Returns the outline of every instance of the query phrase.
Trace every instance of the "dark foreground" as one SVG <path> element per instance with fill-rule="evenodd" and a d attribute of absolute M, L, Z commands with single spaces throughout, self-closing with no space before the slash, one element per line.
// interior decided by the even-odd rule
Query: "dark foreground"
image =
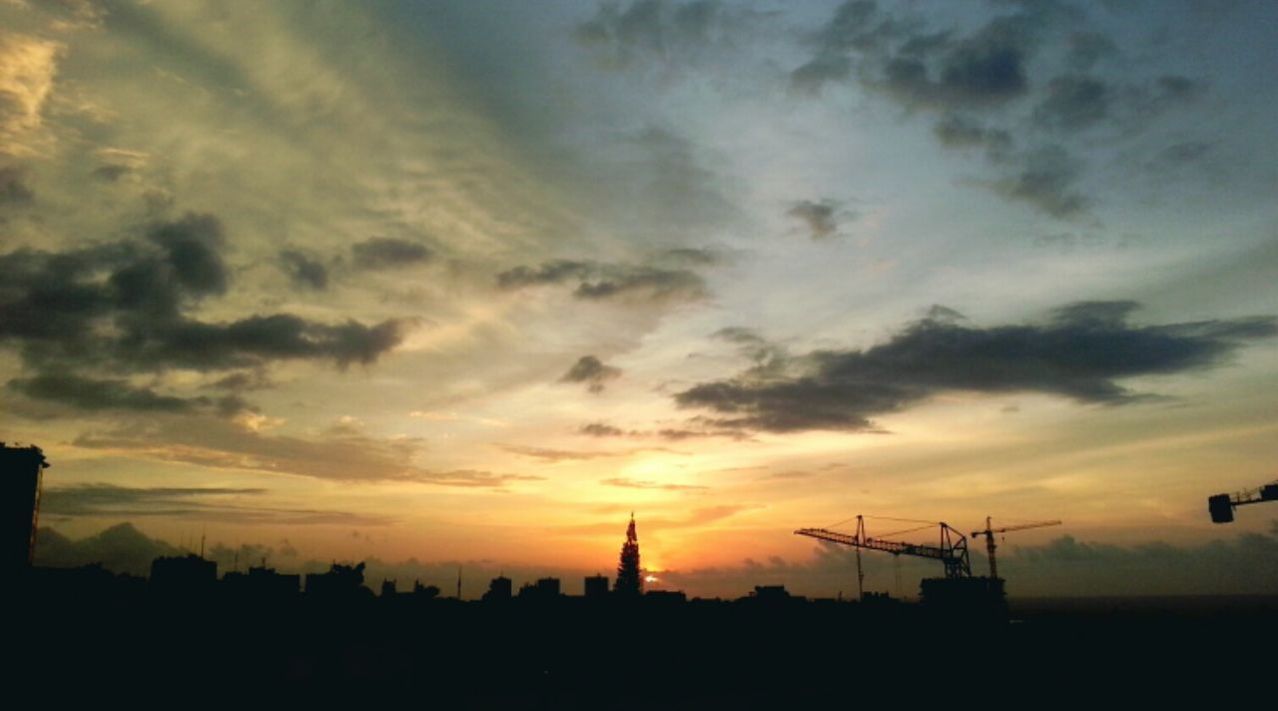
<path fill-rule="evenodd" d="M 368 704 L 378 699 L 424 708 L 810 708 L 981 703 L 992 707 L 1079 704 L 1209 703 L 1218 706 L 1272 701 L 1273 645 L 1278 638 L 1278 598 L 1214 598 L 1150 600 L 1038 601 L 1013 606 L 1010 620 L 981 619 L 909 605 L 790 601 L 589 601 L 577 597 L 488 603 L 363 597 L 253 600 L 227 596 L 181 597 L 159 595 L 141 585 L 91 591 L 20 585 L 8 609 L 5 687 L 11 701 L 24 688 L 54 699 L 97 699 L 117 705 L 203 705 L 225 698 L 254 707 L 276 698 L 285 703 Z"/>

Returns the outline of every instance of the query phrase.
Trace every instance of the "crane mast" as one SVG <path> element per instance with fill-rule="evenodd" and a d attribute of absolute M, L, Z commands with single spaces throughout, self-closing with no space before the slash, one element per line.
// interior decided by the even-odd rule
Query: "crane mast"
<path fill-rule="evenodd" d="M 997 529 L 992 529 L 992 518 L 987 516 L 985 530 L 976 531 L 971 534 L 973 538 L 980 536 L 985 537 L 991 578 L 998 578 L 996 558 L 996 547 L 995 534 L 1049 526 L 1060 525 L 1061 520 L 1055 520 L 1029 523 L 1002 527 Z"/>

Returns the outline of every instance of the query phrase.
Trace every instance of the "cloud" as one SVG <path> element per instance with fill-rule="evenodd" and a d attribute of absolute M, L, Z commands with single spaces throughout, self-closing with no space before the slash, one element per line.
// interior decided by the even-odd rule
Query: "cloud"
<path fill-rule="evenodd" d="M 626 431 L 611 425 L 596 422 L 584 425 L 578 430 L 582 434 L 598 437 L 619 437 L 627 435 Z"/>
<path fill-rule="evenodd" d="M 932 28 L 926 20 L 900 8 L 884 9 L 871 0 L 851 0 L 839 6 L 827 23 L 811 37 L 812 58 L 791 72 L 791 88 L 801 95 L 816 96 L 826 83 L 850 81 L 909 110 L 940 115 L 932 130 L 943 147 L 955 149 L 983 148 L 986 160 L 1003 174 L 999 179 L 968 181 L 1058 219 L 1074 219 L 1087 213 L 1090 201 L 1076 186 L 1082 176 L 1081 162 L 1072 154 L 1078 135 L 1105 127 L 1124 136 L 1146 131 L 1154 117 L 1170 109 L 1190 103 L 1203 93 L 1203 83 L 1180 75 L 1165 75 L 1152 79 L 1119 79 L 1112 73 L 1104 79 L 1092 74 L 1093 67 L 1119 52 L 1108 34 L 1089 28 L 1086 15 L 1072 6 L 1053 2 L 1004 4 L 1008 9 L 965 31 L 955 27 Z M 1051 80 L 1032 81 L 1031 64 L 1040 71 L 1055 72 Z M 1042 144 L 1045 135 L 1055 142 Z M 1015 145 L 1031 146 L 1017 152 Z"/>
<path fill-rule="evenodd" d="M 621 377 L 622 371 L 618 368 L 605 365 L 596 357 L 592 355 L 583 356 L 560 378 L 560 382 L 573 383 L 585 383 L 589 391 L 596 394 L 603 391 L 607 382 Z"/>
<path fill-rule="evenodd" d="M 1118 48 L 1111 38 L 1101 32 L 1074 32 L 1069 37 L 1067 63 L 1074 71 L 1083 72 L 1091 70 L 1099 61 L 1118 55 Z"/>
<path fill-rule="evenodd" d="M 1058 309 L 1046 323 L 986 328 L 968 327 L 952 320 L 926 319 L 911 324 L 887 342 L 864 350 L 822 350 L 787 359 L 780 367 L 764 371 L 752 369 L 730 379 L 703 383 L 674 395 L 679 407 L 708 410 L 715 414 L 706 420 L 716 426 L 778 432 L 817 430 L 869 431 L 876 428 L 871 417 L 898 411 L 947 390 L 984 393 L 1039 392 L 1062 396 L 1079 402 L 1118 405 L 1143 399 L 1120 385 L 1118 380 L 1135 376 L 1175 374 L 1219 366 L 1245 342 L 1278 335 L 1278 326 L 1272 316 L 1133 327 L 1126 319 L 1137 306 L 1134 302 L 1081 302 Z"/>
<path fill-rule="evenodd" d="M 434 470 L 418 465 L 415 461 L 424 450 L 419 440 L 406 438 L 377 438 L 359 435 L 326 435 L 316 439 L 287 435 L 274 435 L 243 426 L 234 421 L 206 417 L 198 420 L 189 419 L 128 425 L 101 432 L 86 432 L 73 441 L 76 446 L 143 457 L 159 461 L 183 463 L 218 469 L 248 470 L 344 482 L 397 481 L 450 487 L 499 489 L 512 483 L 541 480 L 538 476 L 497 473 L 474 469 Z"/>
<path fill-rule="evenodd" d="M 25 139 L 43 124 L 43 111 L 53 88 L 57 65 L 63 49 L 61 44 L 50 40 L 18 34 L 0 33 L 0 154 L 26 154 L 34 152 Z"/>
<path fill-rule="evenodd" d="M 658 255 L 659 260 L 680 264 L 699 266 L 711 266 L 721 263 L 724 258 L 720 253 L 714 250 L 705 248 L 674 248 L 665 250 Z"/>
<path fill-rule="evenodd" d="M 294 284 L 298 286 L 315 290 L 323 290 L 327 288 L 328 282 L 328 270 L 321 261 L 311 258 L 301 251 L 292 249 L 286 249 L 279 252 L 279 259 L 281 268 L 289 277 Z"/>
<path fill-rule="evenodd" d="M 1091 200 L 1074 188 L 1081 170 L 1078 160 L 1072 156 L 1062 146 L 1050 145 L 1038 149 L 1026 155 L 1024 163 L 1009 176 L 984 183 L 1006 198 L 1026 203 L 1056 218 L 1065 219 L 1078 217 L 1086 213 Z"/>
<path fill-rule="evenodd" d="M 641 480 L 624 477 L 616 477 L 600 480 L 604 485 L 622 488 L 645 489 L 652 489 L 670 491 L 699 491 L 708 490 L 706 486 L 666 483 L 647 480 Z"/>
<path fill-rule="evenodd" d="M 584 435 L 602 438 L 655 438 L 673 442 L 702 438 L 717 437 L 724 437 L 736 440 L 749 439 L 748 435 L 739 430 L 717 428 L 663 428 L 655 430 L 626 430 L 604 423 L 597 422 L 584 425 L 579 428 L 578 432 Z"/>
<path fill-rule="evenodd" d="M 70 486 L 48 487 L 41 494 L 41 512 L 62 516 L 80 516 L 104 514 L 137 515 L 154 515 L 174 506 L 199 506 L 190 500 L 207 497 L 254 496 L 266 493 L 266 489 L 256 488 L 201 487 L 158 487 L 150 488 L 122 487 L 109 484 L 96 483 Z"/>
<path fill-rule="evenodd" d="M 0 166 L 0 206 L 22 206 L 32 204 L 35 196 L 34 192 L 25 181 L 26 175 L 24 170 L 16 166 Z"/>
<path fill-rule="evenodd" d="M 256 315 L 224 322 L 204 322 L 186 315 L 206 299 L 226 293 L 232 272 L 220 255 L 226 241 L 220 221 L 211 215 L 193 214 L 152 226 L 142 239 L 111 242 L 59 252 L 20 250 L 0 256 L 0 269 L 8 277 L 0 290 L 0 342 L 18 346 L 26 364 L 40 368 L 102 366 L 118 370 L 148 370 L 174 367 L 209 370 L 257 366 L 281 359 L 333 360 L 338 366 L 371 363 L 400 343 L 407 322 L 392 319 L 370 326 L 351 320 L 338 324 L 317 323 L 289 314 Z"/>
<path fill-rule="evenodd" d="M 498 286 L 506 291 L 546 285 L 575 284 L 574 297 L 585 300 L 604 300 L 628 298 L 655 301 L 680 300 L 698 300 L 706 295 L 705 282 L 698 274 L 686 269 L 673 269 L 644 265 L 608 264 L 587 261 L 556 260 L 543 263 L 537 267 L 519 266 L 500 273 L 497 278 Z"/>
<path fill-rule="evenodd" d="M 836 236 L 838 231 L 837 214 L 838 203 L 826 200 L 819 202 L 804 200 L 796 203 L 786 212 L 787 216 L 792 217 L 804 223 L 813 239 L 818 240 Z"/>
<path fill-rule="evenodd" d="M 189 412 L 208 402 L 157 394 L 153 389 L 136 387 L 124 380 L 102 380 L 86 378 L 69 374 L 51 374 L 47 373 L 30 378 L 19 378 L 8 381 L 8 387 L 30 398 L 61 403 L 84 411 L 119 410 L 142 412 Z"/>
<path fill-rule="evenodd" d="M 982 147 L 986 149 L 993 160 L 1005 158 L 1013 145 L 1012 135 L 1007 130 L 991 128 L 964 114 L 951 112 L 946 114 L 933 127 L 934 133 L 943 146 L 950 148 Z"/>
<path fill-rule="evenodd" d="M 502 449 L 522 456 L 554 462 L 584 460 L 620 456 L 627 454 L 623 452 L 575 451 L 536 447 L 513 445 L 502 445 Z"/>
<path fill-rule="evenodd" d="M 1055 77 L 1048 84 L 1046 97 L 1034 111 L 1034 119 L 1039 125 L 1050 129 L 1064 131 L 1076 131 L 1090 127 L 1108 118 L 1113 97 L 1112 89 L 1104 82 L 1094 77 L 1076 74 Z"/>
<path fill-rule="evenodd" d="M 163 487 L 143 488 L 96 483 L 45 489 L 41 499 L 41 512 L 57 517 L 99 518 L 146 517 L 176 517 L 186 520 L 199 520 L 241 524 L 383 526 L 393 522 L 392 517 L 339 511 L 283 507 L 244 503 L 245 499 L 257 499 L 269 492 L 265 489 L 256 488 L 202 487 Z"/>
<path fill-rule="evenodd" d="M 378 270 L 397 268 L 430 261 L 433 256 L 432 251 L 419 243 L 397 238 L 371 238 L 351 246 L 352 256 L 356 266 L 363 269 Z"/>
<path fill-rule="evenodd" d="M 716 33 L 722 23 L 723 9 L 719 3 L 703 0 L 682 3 L 659 0 L 636 0 L 623 9 L 613 4 L 602 4 L 594 17 L 578 26 L 574 35 L 583 45 L 599 50 L 607 50 L 611 59 L 618 65 L 625 65 L 638 56 L 653 56 L 672 61 L 679 57 L 693 55 L 714 41 Z"/>
<path fill-rule="evenodd" d="M 854 77 L 866 88 L 880 91 L 907 107 L 944 110 L 999 105 L 1026 94 L 1029 88 L 1025 65 L 1035 44 L 1034 20 L 1029 12 L 997 16 L 964 38 L 951 31 L 927 32 L 919 20 L 903 20 L 880 11 L 875 1 L 851 0 L 842 4 L 824 27 L 814 36 L 815 56 L 790 74 L 792 87 L 809 94 L 819 90 L 824 83 Z"/>

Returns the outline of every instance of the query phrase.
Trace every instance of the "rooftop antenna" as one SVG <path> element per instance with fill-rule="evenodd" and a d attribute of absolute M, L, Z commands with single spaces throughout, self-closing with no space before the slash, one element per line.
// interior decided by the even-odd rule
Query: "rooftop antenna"
<path fill-rule="evenodd" d="M 456 589 L 456 597 L 459 601 L 461 598 L 462 574 L 462 568 L 459 564 L 458 573 Z"/>
<path fill-rule="evenodd" d="M 205 551 L 205 540 L 206 530 L 202 529 L 201 537 L 200 558 L 203 559 Z"/>

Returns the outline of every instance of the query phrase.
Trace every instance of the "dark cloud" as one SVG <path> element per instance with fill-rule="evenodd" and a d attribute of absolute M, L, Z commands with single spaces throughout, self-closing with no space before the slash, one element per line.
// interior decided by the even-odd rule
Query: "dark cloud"
<path fill-rule="evenodd" d="M 229 278 L 227 268 L 222 259 L 221 250 L 226 242 L 221 222 L 213 215 L 190 213 L 178 220 L 157 225 L 147 235 L 148 239 L 161 247 L 164 259 L 158 263 L 147 264 L 148 268 L 164 270 L 186 294 L 201 297 L 225 292 Z M 140 285 L 123 278 L 120 283 L 135 286 Z M 142 274 L 143 279 L 149 280 L 156 277 L 152 274 Z M 117 271 L 113 279 L 122 273 Z"/>
<path fill-rule="evenodd" d="M 985 149 L 991 159 L 997 161 L 1006 158 L 1013 145 L 1012 135 L 1006 130 L 988 127 L 966 115 L 952 112 L 945 115 L 933 126 L 934 133 L 944 147 L 959 148 L 979 147 Z"/>
<path fill-rule="evenodd" d="M 652 489 L 670 491 L 703 491 L 709 488 L 704 486 L 657 482 L 649 480 L 639 480 L 626 477 L 617 477 L 601 480 L 600 484 L 622 488 L 645 489 Z"/>
<path fill-rule="evenodd" d="M 219 220 L 209 215 L 189 214 L 179 219 L 154 226 L 141 239 L 102 244 L 59 252 L 20 250 L 0 256 L 0 271 L 7 276 L 0 288 L 0 343 L 17 347 L 27 365 L 43 369 L 97 367 L 129 371 L 170 368 L 221 369 L 260 365 L 279 359 L 330 359 L 340 366 L 372 362 L 398 344 L 406 322 L 391 320 L 370 326 L 351 321 L 341 324 L 320 324 L 287 314 L 261 315 L 211 324 L 186 315 L 207 298 L 225 293 L 231 272 L 221 257 L 225 239 Z"/>
<path fill-rule="evenodd" d="M 592 355 L 582 356 L 560 379 L 560 382 L 575 383 L 585 383 L 589 391 L 593 393 L 599 393 L 603 391 L 607 382 L 618 378 L 623 374 L 620 369 L 603 364 L 598 358 Z"/>
<path fill-rule="evenodd" d="M 642 265 L 610 264 L 586 261 L 557 260 L 546 262 L 537 267 L 520 266 L 500 273 L 497 278 L 498 287 L 510 290 L 546 285 L 575 284 L 574 297 L 587 300 L 601 300 L 631 298 L 659 301 L 666 300 L 692 300 L 704 297 L 706 292 L 704 280 L 693 271 Z"/>
<path fill-rule="evenodd" d="M 724 437 L 736 440 L 749 439 L 748 435 L 739 430 L 729 430 L 721 428 L 701 428 L 697 429 L 683 428 L 664 428 L 646 431 L 638 430 L 626 430 L 604 423 L 589 423 L 580 427 L 578 433 L 589 436 L 603 438 L 654 438 L 673 442 L 712 437 Z"/>
<path fill-rule="evenodd" d="M 270 388 L 273 384 L 263 371 L 258 370 L 233 373 L 217 379 L 210 383 L 210 387 L 237 392 L 242 391 Z"/>
<path fill-rule="evenodd" d="M 205 498 L 255 496 L 266 493 L 266 489 L 254 488 L 199 487 L 163 487 L 147 488 L 125 487 L 99 483 L 45 488 L 41 496 L 41 512 L 59 516 L 126 515 L 146 515 L 187 514 L 186 508 L 197 506 L 191 500 Z"/>
<path fill-rule="evenodd" d="M 434 257 L 430 249 L 416 242 L 393 238 L 371 238 L 352 246 L 351 250 L 355 265 L 360 268 L 374 270 L 402 267 L 429 261 Z"/>
<path fill-rule="evenodd" d="M 786 212 L 787 216 L 794 218 L 803 222 L 813 240 L 825 239 L 837 235 L 838 231 L 837 212 L 839 205 L 832 201 L 825 200 L 818 202 L 804 200 L 796 203 Z"/>
<path fill-rule="evenodd" d="M 716 31 L 721 23 L 723 10 L 719 3 L 706 0 L 695 0 L 691 2 L 667 2 L 663 0 L 636 0 L 623 9 L 613 4 L 603 4 L 592 19 L 578 26 L 574 35 L 584 44 L 599 49 L 607 49 L 614 61 L 624 64 L 641 55 L 672 59 L 676 53 L 683 56 L 694 54 L 714 40 Z"/>
<path fill-rule="evenodd" d="M 92 172 L 93 177 L 106 182 L 116 182 L 133 171 L 132 166 L 121 164 L 107 164 L 95 168 Z"/>
<path fill-rule="evenodd" d="M 1102 33 L 1096 32 L 1074 32 L 1069 37 L 1067 63 L 1074 71 L 1081 72 L 1090 71 L 1099 61 L 1118 55 L 1118 48 L 1110 37 Z"/>
<path fill-rule="evenodd" d="M 43 492 L 41 502 L 42 512 L 58 517 L 97 518 L 148 517 L 179 517 L 185 520 L 216 521 L 222 523 L 292 525 L 339 525 L 382 526 L 394 522 L 391 517 L 338 511 L 256 505 L 253 500 L 269 492 L 259 488 L 193 487 L 162 487 L 148 488 L 124 487 L 101 483 L 49 488 Z"/>
<path fill-rule="evenodd" d="M 944 391 L 1003 393 L 1027 391 L 1054 394 L 1081 402 L 1117 405 L 1142 399 L 1116 382 L 1127 377 L 1174 374 L 1219 366 L 1245 342 L 1278 335 L 1274 317 L 1260 317 L 1135 327 L 1126 320 L 1137 305 L 1131 302 L 1083 302 L 1060 308 L 1046 323 L 986 328 L 968 327 L 952 320 L 925 319 L 910 325 L 886 343 L 860 351 L 823 350 L 788 359 L 781 368 L 748 370 L 734 378 L 699 384 L 674 396 L 680 407 L 708 410 L 716 414 L 708 421 L 719 426 L 778 432 L 813 430 L 874 430 L 873 416 L 898 411 Z"/>
<path fill-rule="evenodd" d="M 791 86 L 808 94 L 820 89 L 823 83 L 855 77 L 863 86 L 883 92 L 906 107 L 945 110 L 1000 105 L 1028 93 L 1026 64 L 1035 46 L 1036 15 L 1026 12 L 997 16 L 964 38 L 949 30 L 928 31 L 921 21 L 901 19 L 880 11 L 876 3 L 863 0 L 853 0 L 840 6 L 826 26 L 813 38 L 816 48 L 812 59 L 791 72 Z"/>
<path fill-rule="evenodd" d="M 673 248 L 664 251 L 658 256 L 661 260 L 678 264 L 685 264 L 699 266 L 713 266 L 723 261 L 723 256 L 714 250 L 703 248 Z"/>
<path fill-rule="evenodd" d="M 42 374 L 34 377 L 14 379 L 8 382 L 9 388 L 30 398 L 60 403 L 85 411 L 116 410 L 147 412 L 189 412 L 201 405 L 207 405 L 208 401 L 181 398 L 159 394 L 149 388 L 132 386 L 128 381 L 115 379 L 105 380 L 86 378 L 69 374 Z"/>
<path fill-rule="evenodd" d="M 1145 169 L 1154 175 L 1165 176 L 1168 172 L 1180 170 L 1201 163 L 1210 156 L 1217 146 L 1214 142 L 1200 141 L 1184 141 L 1169 145 L 1159 151 L 1145 163 Z"/>
<path fill-rule="evenodd" d="M 579 432 L 586 435 L 597 437 L 619 437 L 626 436 L 626 431 L 611 425 L 595 422 L 597 423 L 589 423 L 580 427 Z"/>
<path fill-rule="evenodd" d="M 1105 82 L 1091 76 L 1072 74 L 1054 78 L 1048 84 L 1046 97 L 1034 111 L 1034 119 L 1039 125 L 1053 130 L 1076 131 L 1098 124 L 1109 116 L 1113 92 Z"/>
<path fill-rule="evenodd" d="M 1003 11 L 966 33 L 954 28 L 934 28 L 907 9 L 883 8 L 871 0 L 846 1 L 812 38 L 813 57 L 791 73 L 791 86 L 801 93 L 814 94 L 827 82 L 852 81 L 868 91 L 879 93 L 905 109 L 940 114 L 932 129 L 943 147 L 959 149 L 981 148 L 990 164 L 1000 167 L 1001 178 L 971 182 L 1058 219 L 1073 219 L 1086 215 L 1091 200 L 1076 187 L 1081 177 L 1080 162 L 1068 149 L 1081 132 L 1103 128 L 1128 135 L 1145 131 L 1153 117 L 1194 100 L 1204 92 L 1202 83 L 1183 76 L 1167 75 L 1151 80 L 1119 80 L 1090 73 L 1099 62 L 1117 55 L 1117 46 L 1108 35 L 1089 28 L 1084 13 L 1062 2 L 1003 3 Z M 1057 75 L 1049 81 L 1032 82 L 1030 68 L 1033 63 L 1047 64 Z M 1017 120 L 1020 106 L 1032 106 L 1024 120 Z M 1062 52 L 1045 51 L 1048 41 L 1061 45 Z M 1055 143 L 1041 144 L 1043 134 L 1051 134 Z M 1032 146 L 1017 152 L 1015 145 Z"/>
<path fill-rule="evenodd" d="M 323 290 L 327 288 L 328 282 L 328 270 L 322 262 L 309 256 L 299 250 L 287 249 L 279 252 L 279 260 L 281 268 L 289 277 L 295 285 L 316 290 Z"/>
<path fill-rule="evenodd" d="M 26 175 L 24 170 L 15 166 L 0 166 L 0 206 L 11 205 L 26 205 L 34 202 L 35 194 L 25 181 Z"/>
<path fill-rule="evenodd" d="M 1060 219 L 1069 219 L 1084 216 L 1091 200 L 1075 188 L 1081 172 L 1080 162 L 1061 146 L 1049 145 L 1024 155 L 1022 163 L 1012 174 L 988 183 L 997 193 L 1009 199 L 1026 203 L 1047 214 Z"/>
<path fill-rule="evenodd" d="M 336 325 L 318 324 L 287 313 L 267 316 L 255 316 L 227 323 L 208 323 L 186 320 L 154 326 L 118 346 L 119 357 L 131 364 L 158 367 L 181 367 L 202 370 L 214 370 L 258 365 L 275 360 L 300 359 L 317 359 L 332 360 L 341 368 L 355 363 L 370 364 L 400 343 L 407 323 L 399 320 L 388 320 L 370 327 L 352 320 Z"/>

